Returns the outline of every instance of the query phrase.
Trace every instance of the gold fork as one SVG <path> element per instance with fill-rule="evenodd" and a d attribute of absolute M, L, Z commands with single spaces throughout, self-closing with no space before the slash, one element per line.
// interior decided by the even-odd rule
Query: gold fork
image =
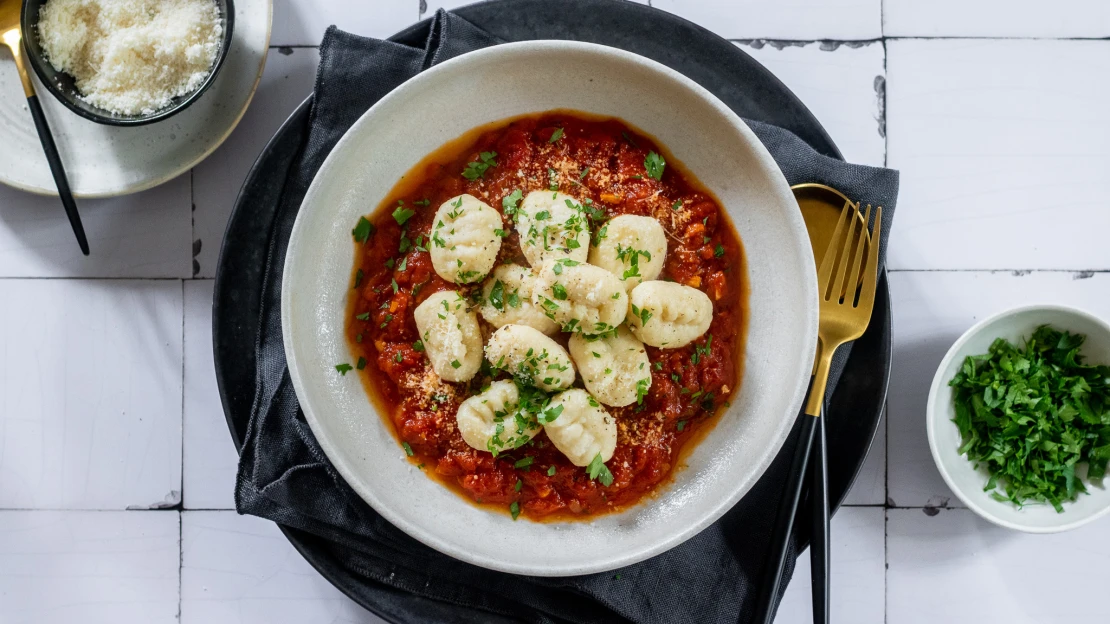
<path fill-rule="evenodd" d="M 773 550 L 768 560 L 753 621 L 772 624 L 789 540 L 802 491 L 802 485 L 812 451 L 819 464 L 813 466 L 811 496 L 815 506 L 812 549 L 823 549 L 826 566 L 828 559 L 828 502 L 825 457 L 824 424 L 820 416 L 833 355 L 838 347 L 863 335 L 870 321 L 876 293 L 882 208 L 876 209 L 870 236 L 867 230 L 871 215 L 870 204 L 862 220 L 858 218 L 858 204 L 847 201 L 822 259 L 818 275 L 820 315 L 815 367 L 803 413 L 801 438 L 795 451 L 788 479 L 779 508 L 771 544 Z M 812 572 L 814 595 L 814 622 L 828 622 L 828 569 L 815 567 Z"/>

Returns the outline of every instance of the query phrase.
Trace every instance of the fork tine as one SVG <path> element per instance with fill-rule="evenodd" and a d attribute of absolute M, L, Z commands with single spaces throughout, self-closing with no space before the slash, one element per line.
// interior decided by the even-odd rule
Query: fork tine
<path fill-rule="evenodd" d="M 840 247 L 841 251 L 841 256 L 838 262 L 839 265 L 835 274 L 833 287 L 829 294 L 828 299 L 835 302 L 839 302 L 845 287 L 845 278 L 848 272 L 852 246 L 853 241 L 856 236 L 857 210 L 852 210 L 850 216 L 850 223 L 847 234 Z"/>
<path fill-rule="evenodd" d="M 854 206 L 850 201 L 846 201 L 835 229 L 823 256 L 818 274 L 818 284 L 822 301 L 829 296 L 829 286 L 831 285 L 833 269 L 837 262 L 849 215 Z"/>
<path fill-rule="evenodd" d="M 877 270 L 879 251 L 878 239 L 881 235 L 882 218 L 882 207 L 877 207 L 871 239 L 874 245 L 868 256 L 863 277 L 863 282 L 859 297 L 858 307 L 866 309 L 869 314 L 873 307 L 877 286 Z"/>
<path fill-rule="evenodd" d="M 870 248 L 867 225 L 870 221 L 871 205 L 869 204 L 862 220 L 862 226 L 854 242 L 854 253 L 849 267 L 850 273 L 845 285 L 842 295 L 846 304 L 855 305 L 856 294 L 859 284 L 860 273 L 863 269 L 865 249 Z"/>

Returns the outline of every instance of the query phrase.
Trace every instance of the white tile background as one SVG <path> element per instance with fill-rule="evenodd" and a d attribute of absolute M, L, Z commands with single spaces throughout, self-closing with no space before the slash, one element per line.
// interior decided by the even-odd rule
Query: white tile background
<path fill-rule="evenodd" d="M 834 621 L 864 624 L 1104 621 L 1105 610 L 1093 601 L 1110 577 L 1110 519 L 1067 535 L 1032 537 L 996 529 L 958 506 L 934 469 L 924 438 L 923 403 L 935 366 L 957 336 L 978 319 L 1007 307 L 1039 301 L 1069 303 L 1110 318 L 1110 255 L 1104 242 L 1110 219 L 1100 188 L 1110 167 L 1110 123 L 1105 121 L 1110 37 L 1110 4 L 1102 0 L 650 0 L 650 5 L 683 16 L 731 40 L 774 72 L 811 107 L 850 161 L 900 168 L 903 184 L 890 258 L 895 335 L 889 413 L 857 484 L 833 523 Z M 224 226 L 243 178 L 267 139 L 313 86 L 320 36 L 330 23 L 359 34 L 384 37 L 437 10 L 466 4 L 456 0 L 275 0 L 272 46 L 255 102 L 228 142 L 190 174 L 135 196 L 81 203 L 94 256 L 81 258 L 56 201 L 0 187 L 0 392 L 0 623 L 114 622 L 256 623 L 379 622 L 315 574 L 270 522 L 234 514 L 232 491 L 237 460 L 224 421 L 213 373 L 210 308 L 213 277 Z M 780 612 L 779 623 L 809 622 L 808 556 L 802 556 Z"/>

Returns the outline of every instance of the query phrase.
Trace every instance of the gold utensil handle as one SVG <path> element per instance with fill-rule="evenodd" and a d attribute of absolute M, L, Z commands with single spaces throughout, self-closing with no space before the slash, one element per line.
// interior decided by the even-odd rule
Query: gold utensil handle
<path fill-rule="evenodd" d="M 831 362 L 836 346 L 828 349 L 819 339 L 817 348 L 816 361 L 816 368 L 805 410 L 805 414 L 816 417 L 820 416 L 831 366 Z"/>

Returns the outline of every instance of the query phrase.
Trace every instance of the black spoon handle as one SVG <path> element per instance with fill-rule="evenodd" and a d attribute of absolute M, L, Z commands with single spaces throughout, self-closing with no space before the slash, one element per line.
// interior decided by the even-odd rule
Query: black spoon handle
<path fill-rule="evenodd" d="M 811 416 L 805 413 L 806 400 L 803 405 L 799 418 L 803 419 L 800 439 L 795 450 L 787 480 L 783 488 L 783 496 L 780 503 L 771 540 L 771 550 L 764 572 L 756 607 L 754 622 L 758 624 L 772 624 L 775 614 L 778 595 L 792 531 L 794 519 L 797 512 L 807 471 L 807 467 L 816 431 L 819 424 L 819 417 Z"/>
<path fill-rule="evenodd" d="M 37 95 L 30 95 L 27 99 L 29 108 L 34 121 L 39 138 L 50 167 L 61 200 L 81 250 L 84 255 L 88 256 L 90 252 L 85 232 L 59 155 L 48 124 L 38 99 Z"/>
<path fill-rule="evenodd" d="M 810 495 L 812 526 L 810 552 L 813 620 L 814 624 L 830 624 L 830 543 L 830 518 L 828 496 L 827 448 L 824 417 L 814 418 L 817 425 L 810 463 L 810 474 L 811 478 Z"/>

